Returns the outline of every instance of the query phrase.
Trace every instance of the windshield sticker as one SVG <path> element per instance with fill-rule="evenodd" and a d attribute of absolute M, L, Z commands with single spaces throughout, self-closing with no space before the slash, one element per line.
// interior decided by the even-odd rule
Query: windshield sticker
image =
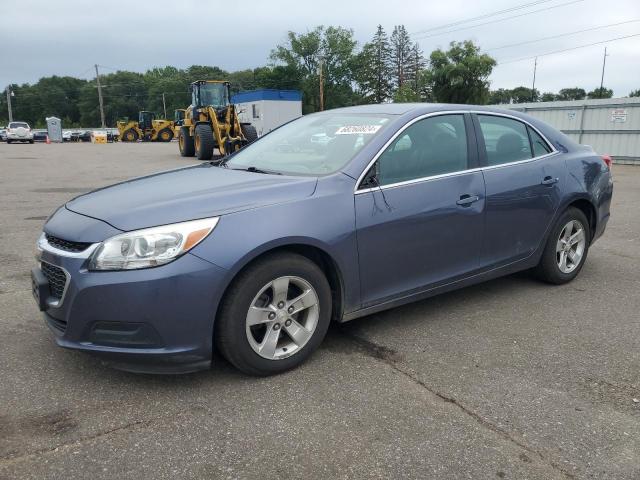
<path fill-rule="evenodd" d="M 350 126 L 344 126 L 339 128 L 335 133 L 335 135 L 346 135 L 369 134 L 375 134 L 381 127 L 381 125 L 354 125 Z"/>

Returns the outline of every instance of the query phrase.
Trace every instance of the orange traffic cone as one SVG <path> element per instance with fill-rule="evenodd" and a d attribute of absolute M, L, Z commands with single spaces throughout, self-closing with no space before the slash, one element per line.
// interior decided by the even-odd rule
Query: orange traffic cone
<path fill-rule="evenodd" d="M 46 144 L 51 144 L 51 142 L 49 137 L 47 134 L 46 139 Z"/>

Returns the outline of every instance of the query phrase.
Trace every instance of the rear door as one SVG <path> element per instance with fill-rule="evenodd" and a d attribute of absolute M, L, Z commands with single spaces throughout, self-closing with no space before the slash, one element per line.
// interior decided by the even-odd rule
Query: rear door
<path fill-rule="evenodd" d="M 356 221 L 362 300 L 365 307 L 401 296 L 410 294 L 465 274 L 477 268 L 483 229 L 484 195 L 484 183 L 481 171 L 477 167 L 477 149 L 470 116 L 462 114 L 443 114 L 418 120 L 401 132 L 380 155 L 362 179 L 355 195 Z"/>
<path fill-rule="evenodd" d="M 525 258 L 532 254 L 541 243 L 559 205 L 561 196 L 561 187 L 565 179 L 565 164 L 552 147 L 534 127 L 510 116 L 483 113 L 474 115 L 474 123 L 480 149 L 480 160 L 483 168 L 486 191 L 485 233 L 481 256 L 481 267 L 499 267 Z"/>

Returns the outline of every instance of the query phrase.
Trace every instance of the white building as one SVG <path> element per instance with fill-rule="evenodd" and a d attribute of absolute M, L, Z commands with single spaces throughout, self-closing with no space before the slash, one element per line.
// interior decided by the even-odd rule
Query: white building
<path fill-rule="evenodd" d="M 285 123 L 302 116 L 302 96 L 300 92 L 295 90 L 278 90 L 264 89 L 237 93 L 231 97 L 231 101 L 237 108 L 241 122 L 251 123 L 256 129 L 259 136 L 267 133 Z"/>

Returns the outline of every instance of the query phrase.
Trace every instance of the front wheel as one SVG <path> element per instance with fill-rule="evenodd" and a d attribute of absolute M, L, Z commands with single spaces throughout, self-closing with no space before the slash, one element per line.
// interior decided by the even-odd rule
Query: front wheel
<path fill-rule="evenodd" d="M 160 142 L 170 142 L 173 138 L 173 131 L 168 128 L 164 128 L 166 129 L 163 129 L 159 132 L 157 137 Z"/>
<path fill-rule="evenodd" d="M 195 127 L 194 144 L 195 142 L 195 151 L 196 155 L 199 160 L 211 160 L 215 146 L 215 141 L 212 129 L 208 124 L 200 124 Z"/>
<path fill-rule="evenodd" d="M 235 280 L 224 298 L 219 317 L 216 321 L 215 336 L 216 345 L 227 360 L 244 373 L 262 376 L 276 374 L 298 366 L 317 348 L 323 339 L 329 326 L 332 307 L 331 291 L 325 275 L 317 265 L 306 258 L 296 254 L 281 253 L 268 256 L 248 268 Z"/>
<path fill-rule="evenodd" d="M 586 261 L 591 235 L 588 220 L 581 210 L 571 207 L 562 214 L 551 232 L 539 263 L 534 271 L 537 277 L 546 282 L 556 284 L 564 284 L 574 279 L 578 274 Z"/>

